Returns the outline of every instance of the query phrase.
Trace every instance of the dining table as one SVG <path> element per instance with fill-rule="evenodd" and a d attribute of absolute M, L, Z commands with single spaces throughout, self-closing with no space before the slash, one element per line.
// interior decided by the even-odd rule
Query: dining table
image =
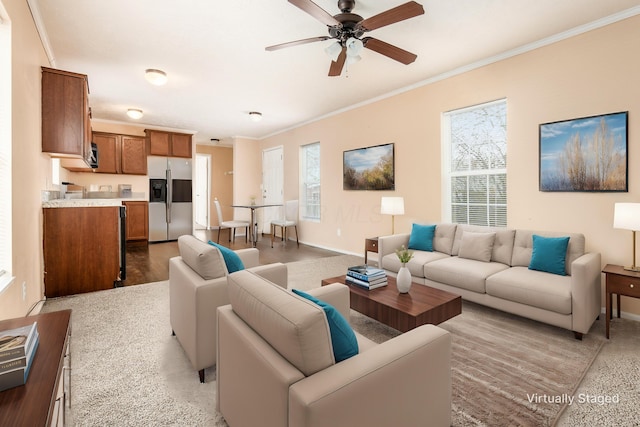
<path fill-rule="evenodd" d="M 258 236 L 258 228 L 256 216 L 256 209 L 270 207 L 281 207 L 284 205 L 280 204 L 244 204 L 232 205 L 233 208 L 243 208 L 250 209 L 251 213 L 250 212 L 251 217 L 250 238 L 253 247 L 256 247 Z"/>

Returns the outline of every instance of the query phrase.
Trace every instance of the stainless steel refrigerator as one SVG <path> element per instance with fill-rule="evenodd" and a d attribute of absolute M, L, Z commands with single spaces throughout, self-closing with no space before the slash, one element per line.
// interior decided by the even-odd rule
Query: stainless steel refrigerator
<path fill-rule="evenodd" d="M 173 158 L 149 156 L 148 161 L 149 187 L 149 242 L 155 242 L 173 240 L 184 234 L 193 234 L 192 181 L 192 160 L 184 158 Z"/>

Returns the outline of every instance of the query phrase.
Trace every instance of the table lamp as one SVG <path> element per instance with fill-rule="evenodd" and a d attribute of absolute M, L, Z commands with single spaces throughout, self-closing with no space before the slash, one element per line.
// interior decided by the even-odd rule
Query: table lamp
<path fill-rule="evenodd" d="M 381 197 L 381 214 L 386 214 L 392 216 L 392 234 L 395 234 L 394 227 L 395 215 L 404 215 L 404 201 L 403 197 Z"/>
<path fill-rule="evenodd" d="M 633 256 L 631 266 L 625 266 L 623 269 L 633 271 L 640 271 L 640 267 L 635 266 L 636 258 L 636 231 L 640 229 L 640 203 L 615 203 L 614 210 L 614 228 L 632 230 Z"/>

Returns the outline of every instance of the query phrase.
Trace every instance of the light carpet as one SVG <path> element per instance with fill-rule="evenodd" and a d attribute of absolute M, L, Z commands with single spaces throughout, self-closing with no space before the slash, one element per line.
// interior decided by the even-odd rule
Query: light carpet
<path fill-rule="evenodd" d="M 72 336 L 71 405 L 67 412 L 69 425 L 87 426 L 108 425 L 130 426 L 153 425 L 226 426 L 225 422 L 215 410 L 215 368 L 206 369 L 207 383 L 201 384 L 176 339 L 171 334 L 168 311 L 169 298 L 167 281 L 47 300 L 43 312 L 72 308 Z M 453 400 L 452 409 L 452 425 L 552 425 L 566 406 L 561 403 L 530 402 L 531 397 L 572 395 L 603 343 L 604 337 L 589 333 L 583 341 L 576 341 L 571 332 L 465 302 L 462 314 L 442 324 L 453 336 L 452 363 Z M 308 289 L 319 286 L 322 278 L 344 274 L 347 266 L 361 263 L 363 258 L 347 255 L 288 263 L 290 288 Z M 355 329 L 378 343 L 399 335 L 396 331 L 353 311 L 351 320 Z"/>

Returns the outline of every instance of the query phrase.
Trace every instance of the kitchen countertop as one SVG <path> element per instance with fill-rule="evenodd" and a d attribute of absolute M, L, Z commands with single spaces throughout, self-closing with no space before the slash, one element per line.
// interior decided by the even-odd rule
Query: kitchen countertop
<path fill-rule="evenodd" d="M 123 201 L 149 201 L 145 198 L 132 197 L 130 198 L 96 199 L 58 199 L 42 202 L 42 208 L 57 208 L 80 207 L 89 207 L 112 206 L 121 206 Z"/>

